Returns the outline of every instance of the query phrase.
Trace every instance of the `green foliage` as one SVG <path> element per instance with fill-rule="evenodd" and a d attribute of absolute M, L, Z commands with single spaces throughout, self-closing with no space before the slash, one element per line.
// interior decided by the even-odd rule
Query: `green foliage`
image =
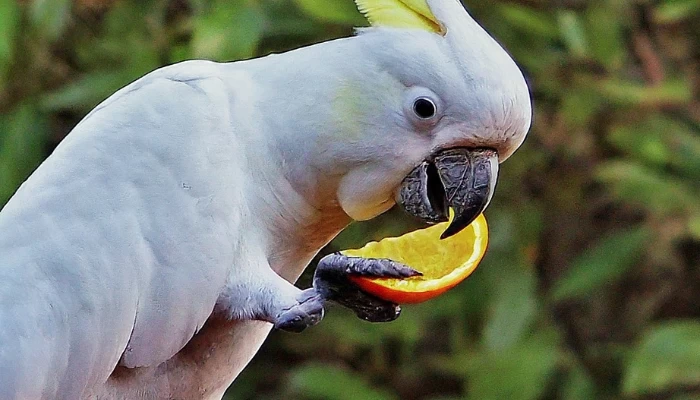
<path fill-rule="evenodd" d="M 560 398 L 570 400 L 587 400 L 596 398 L 596 389 L 595 384 L 586 371 L 579 367 L 578 367 L 571 370 L 562 386 Z"/>
<path fill-rule="evenodd" d="M 59 38 L 63 32 L 71 16 L 71 0 L 33 0 L 29 7 L 29 17 L 33 29 L 38 32 L 41 39 L 48 41 L 53 41 Z"/>
<path fill-rule="evenodd" d="M 0 0 L 0 90 L 3 88 L 6 77 L 6 73 L 9 66 L 13 59 L 16 37 L 18 29 L 19 20 L 18 16 L 19 12 L 19 7 L 15 0 Z"/>
<path fill-rule="evenodd" d="M 259 44 L 264 27 L 264 15 L 258 3 L 249 1 L 237 2 L 218 0 L 209 5 L 206 10 L 193 18 L 194 28 L 192 43 L 192 55 L 197 58 L 233 60 L 250 58 L 254 55 Z"/>
<path fill-rule="evenodd" d="M 587 250 L 573 261 L 571 266 L 564 276 L 558 281 L 551 293 L 555 301 L 583 296 L 592 296 L 605 285 L 612 285 L 618 282 L 635 264 L 641 253 L 642 248 L 649 236 L 649 232 L 643 229 L 621 231 L 602 237 L 595 246 Z"/>
<path fill-rule="evenodd" d="M 680 320 L 651 327 L 643 336 L 640 343 L 633 350 L 626 367 L 623 383 L 623 392 L 627 394 L 636 394 L 660 391 L 674 385 L 696 385 L 700 378 L 700 322 L 688 320 L 684 321 Z"/>
<path fill-rule="evenodd" d="M 467 363 L 469 370 L 467 377 L 469 381 L 469 393 L 471 398 L 489 400 L 507 399 L 518 400 L 532 400 L 540 398 L 545 394 L 550 379 L 555 372 L 557 359 L 556 335 L 552 332 L 546 332 L 525 340 L 517 346 L 501 352 L 481 352 L 472 360 Z"/>
<path fill-rule="evenodd" d="M 661 23 L 671 23 L 685 20 L 691 15 L 700 13 L 700 0 L 667 0 L 662 2 L 655 8 L 654 13 L 655 20 Z"/>
<path fill-rule="evenodd" d="M 20 104 L 15 109 L 8 113 L 0 116 L 0 131 L 4 134 L 0 138 L 0 204 L 4 204 L 21 184 L 39 164 L 45 156 L 45 142 L 49 127 L 46 115 L 37 110 L 32 104 Z"/>
<path fill-rule="evenodd" d="M 406 308 L 396 322 L 376 325 L 362 322 L 343 309 L 331 308 L 321 324 L 297 336 L 275 332 L 229 391 L 230 398 L 243 399 L 619 399 L 700 399 L 700 154 L 700 100 L 698 96 L 700 40 L 700 0 L 605 0 L 553 2 L 515 0 L 487 2 L 468 1 L 470 11 L 508 50 L 524 70 L 532 89 L 535 109 L 534 126 L 522 149 L 503 165 L 496 196 L 487 213 L 491 231 L 489 249 L 481 266 L 467 281 L 435 300 Z M 264 55 L 351 34 L 354 27 L 367 25 L 350 0 L 0 0 L 0 205 L 6 201 L 26 177 L 85 114 L 114 91 L 161 65 L 193 58 L 227 61 Z M 368 241 L 414 228 L 397 210 L 373 221 L 352 225 L 323 252 L 359 246 Z M 308 286 L 308 275 L 298 285 Z"/>
<path fill-rule="evenodd" d="M 397 398 L 386 391 L 376 390 L 366 382 L 361 375 L 343 369 L 321 364 L 316 365 L 308 364 L 295 370 L 288 379 L 288 389 L 290 393 L 306 399 L 333 400 L 343 400 L 348 398 L 348 391 L 352 390 L 352 396 L 359 399 L 374 400 L 392 400 Z"/>
<path fill-rule="evenodd" d="M 363 19 L 356 10 L 354 1 L 340 0 L 294 0 L 304 12 L 316 19 L 323 22 L 333 23 L 362 25 L 364 23 Z"/>

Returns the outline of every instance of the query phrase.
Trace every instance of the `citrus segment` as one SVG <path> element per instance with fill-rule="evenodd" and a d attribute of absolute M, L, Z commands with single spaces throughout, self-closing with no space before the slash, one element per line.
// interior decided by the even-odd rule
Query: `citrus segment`
<path fill-rule="evenodd" d="M 422 302 L 442 294 L 465 279 L 476 269 L 486 250 L 488 239 L 488 229 L 483 213 L 466 228 L 457 234 L 441 241 L 440 236 L 450 222 L 441 223 L 430 227 L 405 234 L 399 237 L 384 239 L 378 242 L 371 242 L 359 249 L 344 250 L 340 253 L 350 257 L 377 258 L 387 258 L 404 264 L 422 273 L 423 275 L 404 279 L 386 278 L 372 278 L 361 276 L 350 277 L 361 289 L 382 299 L 402 304 Z"/>

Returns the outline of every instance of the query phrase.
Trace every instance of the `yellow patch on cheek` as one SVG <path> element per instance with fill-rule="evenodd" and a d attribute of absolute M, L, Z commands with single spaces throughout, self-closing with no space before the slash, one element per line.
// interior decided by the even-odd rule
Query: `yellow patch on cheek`
<path fill-rule="evenodd" d="M 335 128 L 343 136 L 337 140 L 356 142 L 364 139 L 368 128 L 375 127 L 380 124 L 386 124 L 387 129 L 390 129 L 390 125 L 384 118 L 387 113 L 391 113 L 395 107 L 399 112 L 405 87 L 393 77 L 387 73 L 373 75 L 363 82 L 345 81 L 338 88 L 333 99 L 332 109 Z"/>
<path fill-rule="evenodd" d="M 362 139 L 362 131 L 361 126 L 366 108 L 362 106 L 362 96 L 361 92 L 356 85 L 344 84 L 340 86 L 333 99 L 332 110 L 333 114 L 334 130 L 340 133 L 338 140 L 347 141 L 357 141 Z"/>

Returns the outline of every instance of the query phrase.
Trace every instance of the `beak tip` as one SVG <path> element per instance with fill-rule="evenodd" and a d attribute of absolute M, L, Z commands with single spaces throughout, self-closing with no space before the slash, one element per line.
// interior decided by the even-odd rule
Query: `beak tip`
<path fill-rule="evenodd" d="M 455 234 L 447 231 L 449 230 L 445 230 L 441 235 L 440 238 L 440 240 L 443 240 L 448 238 L 454 235 Z"/>
<path fill-rule="evenodd" d="M 467 214 L 458 214 L 450 224 L 441 235 L 439 239 L 443 240 L 453 236 L 460 232 L 470 225 L 481 213 L 484 210 L 482 209 L 475 213 L 471 212 Z"/>
<path fill-rule="evenodd" d="M 403 181 L 396 201 L 410 214 L 432 224 L 447 221 L 450 207 L 454 210 L 455 215 L 453 220 L 441 235 L 439 239 L 446 239 L 459 233 L 475 220 L 488 205 L 493 194 L 498 171 L 498 157 L 494 150 L 483 148 L 474 149 L 462 148 L 452 148 L 436 153 L 430 161 L 425 161 L 413 170 Z"/>

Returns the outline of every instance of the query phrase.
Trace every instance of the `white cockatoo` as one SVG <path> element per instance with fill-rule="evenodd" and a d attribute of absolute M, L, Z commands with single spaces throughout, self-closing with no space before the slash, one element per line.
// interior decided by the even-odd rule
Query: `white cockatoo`
<path fill-rule="evenodd" d="M 461 230 L 486 207 L 493 193 L 499 163 L 508 158 L 523 142 L 531 121 L 530 97 L 523 75 L 508 54 L 468 15 L 458 0 L 356 0 L 372 26 L 348 37 L 258 59 L 229 63 L 190 61 L 158 69 L 118 91 L 90 112 L 20 188 L 0 213 L 0 399 L 218 399 L 255 353 L 272 326 L 297 332 L 320 321 L 325 300 L 334 300 L 354 310 L 363 320 L 384 321 L 398 317 L 398 306 L 367 295 L 347 281 L 347 275 L 408 276 L 415 271 L 391 261 L 329 256 L 320 261 L 312 289 L 300 290 L 292 284 L 319 250 L 351 221 L 372 219 L 398 202 L 409 212 L 429 222 L 445 220 L 449 207 L 456 215 L 444 237 Z"/>

